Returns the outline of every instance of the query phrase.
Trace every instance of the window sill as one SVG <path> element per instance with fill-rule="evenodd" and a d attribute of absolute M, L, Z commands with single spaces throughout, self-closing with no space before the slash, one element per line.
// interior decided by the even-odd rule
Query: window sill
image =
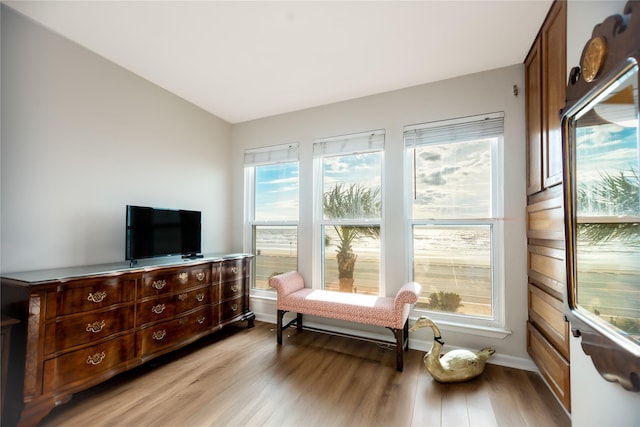
<path fill-rule="evenodd" d="M 440 330 L 485 337 L 497 339 L 503 339 L 512 334 L 512 331 L 503 328 L 487 326 L 463 324 L 456 322 L 456 323 L 449 321 L 438 319 L 434 319 L 437 325 Z M 420 316 L 410 318 L 410 323 Z"/>
<path fill-rule="evenodd" d="M 277 294 L 275 289 L 271 290 L 254 289 L 250 289 L 250 298 L 260 299 L 273 301 L 277 301 Z"/>

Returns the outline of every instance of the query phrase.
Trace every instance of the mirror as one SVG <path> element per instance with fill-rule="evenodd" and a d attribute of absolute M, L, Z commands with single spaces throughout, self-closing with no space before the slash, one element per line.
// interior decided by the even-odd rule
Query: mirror
<path fill-rule="evenodd" d="M 639 106 L 640 12 L 640 2 L 629 1 L 625 7 L 625 17 L 613 15 L 594 27 L 591 39 L 585 44 L 579 66 L 572 69 L 567 86 L 565 107 L 562 114 L 566 268 L 565 316 L 570 322 L 573 335 L 581 338 L 581 346 L 603 378 L 618 383 L 627 390 L 640 391 L 640 120 Z"/>
<path fill-rule="evenodd" d="M 640 355 L 640 152 L 638 121 L 638 64 L 631 60 L 619 77 L 613 81 L 577 110 L 568 122 L 571 138 L 574 142 L 573 189 L 574 221 L 572 233 L 575 239 L 573 247 L 574 278 L 569 299 L 575 314 L 581 316 L 635 354 Z"/>

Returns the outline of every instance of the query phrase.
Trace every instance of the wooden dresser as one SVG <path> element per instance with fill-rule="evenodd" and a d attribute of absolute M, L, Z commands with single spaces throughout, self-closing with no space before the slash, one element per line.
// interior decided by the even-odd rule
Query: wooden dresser
<path fill-rule="evenodd" d="M 18 331 L 11 359 L 12 367 L 7 393 L 14 400 L 11 407 L 7 404 L 6 412 L 20 412 L 18 425 L 35 425 L 55 407 L 68 401 L 74 393 L 92 386 L 160 355 L 181 347 L 236 321 L 246 320 L 251 328 L 256 316 L 249 310 L 249 297 L 252 256 L 245 253 L 185 261 L 180 260 L 131 268 L 123 264 L 108 265 L 8 274 L 2 276 L 2 295 L 3 313 L 20 319 L 25 327 Z M 5 412 L 2 423 L 14 424 Z"/>

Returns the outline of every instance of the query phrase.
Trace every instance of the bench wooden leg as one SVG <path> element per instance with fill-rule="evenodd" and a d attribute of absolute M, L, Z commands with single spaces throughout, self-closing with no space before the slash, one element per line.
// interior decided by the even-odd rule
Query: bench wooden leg
<path fill-rule="evenodd" d="M 404 335 L 405 329 L 404 327 L 401 329 L 394 329 L 394 333 L 396 338 L 396 369 L 399 373 L 403 371 L 403 364 L 404 342 Z"/>
<path fill-rule="evenodd" d="M 296 320 L 296 327 L 298 331 L 302 331 L 303 329 L 303 317 L 302 313 L 297 313 Z"/>
<path fill-rule="evenodd" d="M 281 345 L 282 343 L 283 319 L 284 315 L 287 312 L 283 310 L 277 310 L 277 343 Z"/>
<path fill-rule="evenodd" d="M 408 351 L 409 349 L 409 329 L 408 318 L 407 321 L 406 321 L 403 329 L 404 337 L 404 341 L 405 351 Z"/>

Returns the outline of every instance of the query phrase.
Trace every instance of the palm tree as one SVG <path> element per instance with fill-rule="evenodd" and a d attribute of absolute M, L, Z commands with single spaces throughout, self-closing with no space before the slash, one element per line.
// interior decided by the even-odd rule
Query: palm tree
<path fill-rule="evenodd" d="M 323 208 L 324 214 L 327 219 L 338 219 L 343 220 L 347 218 L 362 219 L 381 217 L 381 204 L 380 189 L 364 187 L 357 184 L 353 184 L 349 186 L 340 183 L 324 193 Z M 353 253 L 352 243 L 359 238 L 380 237 L 380 225 L 332 225 L 339 239 L 336 258 L 338 263 L 339 289 L 344 292 L 353 292 L 353 276 L 357 254 Z"/>
<path fill-rule="evenodd" d="M 584 187 L 578 190 L 578 205 L 591 208 L 601 212 L 613 212 L 617 215 L 639 216 L 640 210 L 640 182 L 637 170 L 631 170 L 629 175 L 622 171 L 617 175 L 603 174 L 597 185 L 588 191 Z M 636 222 L 618 223 L 594 222 L 592 223 L 581 223 L 578 229 L 579 237 L 588 244 L 594 244 L 603 243 L 613 239 L 635 243 L 640 243 L 640 225 Z"/>

